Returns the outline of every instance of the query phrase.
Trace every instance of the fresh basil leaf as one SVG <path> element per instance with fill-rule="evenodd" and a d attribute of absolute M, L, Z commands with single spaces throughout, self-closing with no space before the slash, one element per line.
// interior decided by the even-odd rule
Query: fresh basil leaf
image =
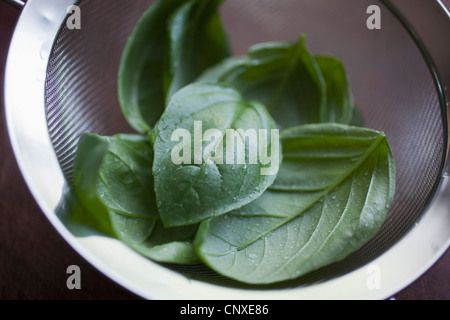
<path fill-rule="evenodd" d="M 160 218 L 157 210 L 154 191 L 152 170 L 153 160 L 153 150 L 146 136 L 121 134 L 111 137 L 104 137 L 94 134 L 86 134 L 81 137 L 76 157 L 74 172 L 74 189 L 85 210 L 80 212 L 75 206 L 71 220 L 93 228 L 110 236 L 119 239 L 145 256 L 156 261 L 174 263 L 199 263 L 191 244 L 197 226 L 172 229 L 162 228 Z"/>
<path fill-rule="evenodd" d="M 351 125 L 359 127 L 364 127 L 365 121 L 364 117 L 356 102 L 355 103 L 355 107 L 353 111 L 353 114 L 351 123 L 348 124 Z"/>
<path fill-rule="evenodd" d="M 368 129 L 335 124 L 315 124 L 295 127 L 282 132 L 283 160 L 276 182 L 258 199 L 246 206 L 222 216 L 201 223 L 195 242 L 197 253 L 203 262 L 219 273 L 242 282 L 254 284 L 267 284 L 295 278 L 342 259 L 359 248 L 375 235 L 384 221 L 393 199 L 395 186 L 395 163 L 384 133 Z"/>
<path fill-rule="evenodd" d="M 97 182 L 98 172 L 108 148 L 108 143 L 99 137 L 90 135 L 82 135 L 79 141 L 74 162 L 73 175 L 73 191 L 79 201 L 71 201 L 73 205 L 80 204 L 76 207 L 71 207 L 70 219 L 76 222 L 92 228 L 109 236 L 116 236 L 111 224 L 108 210 L 97 195 Z"/>
<path fill-rule="evenodd" d="M 238 56 L 236 57 L 230 57 L 223 60 L 217 64 L 205 70 L 196 80 L 198 82 L 221 82 L 225 83 L 230 81 L 226 79 L 232 79 L 235 73 L 241 72 L 248 67 L 248 57 L 244 56 Z"/>
<path fill-rule="evenodd" d="M 138 132 L 145 133 L 150 130 L 164 111 L 165 104 L 163 84 L 162 80 L 164 72 L 163 62 L 167 53 L 166 44 L 168 22 L 172 14 L 188 0 L 157 0 L 144 13 L 135 26 L 125 46 L 119 66 L 118 79 L 118 95 L 122 113 L 130 125 Z"/>
<path fill-rule="evenodd" d="M 137 131 L 141 133 L 147 133 L 151 130 L 162 114 L 166 105 L 166 95 L 170 95 L 196 77 L 206 68 L 216 63 L 228 54 L 228 42 L 217 11 L 220 1 L 182 0 L 158 0 L 148 8 L 139 20 L 133 30 L 125 46 L 120 63 L 118 78 L 118 93 L 121 109 L 128 123 Z"/>
<path fill-rule="evenodd" d="M 194 81 L 203 71 L 221 61 L 221 60 L 230 56 L 230 50 L 227 36 L 222 24 L 218 9 L 223 0 L 191 0 L 178 9 L 171 18 L 169 25 L 169 57 L 167 62 L 168 66 L 165 73 L 165 79 L 166 101 L 169 101 L 171 96 L 178 90 Z"/>
<path fill-rule="evenodd" d="M 330 56 L 316 55 L 315 59 L 323 76 L 325 82 L 327 98 L 327 108 L 321 120 L 323 122 L 332 122 L 346 124 L 351 124 L 354 119 L 357 124 L 358 123 L 355 114 L 355 109 L 357 109 L 354 98 L 351 91 L 350 85 L 345 68 L 341 61 L 335 57 Z"/>
<path fill-rule="evenodd" d="M 320 55 L 311 56 L 304 44 L 304 36 L 298 42 L 289 44 L 272 42 L 260 44 L 252 47 L 246 56 L 228 58 L 206 70 L 196 81 L 218 81 L 234 84 L 248 98 L 258 100 L 266 104 L 281 127 L 287 127 L 309 123 L 326 123 L 331 122 L 363 126 L 363 120 L 354 100 L 346 71 L 341 61 L 337 57 Z"/>
<path fill-rule="evenodd" d="M 299 41 L 294 43 L 272 42 L 264 43 L 252 46 L 245 57 L 235 57 L 228 59 L 206 71 L 196 81 L 213 81 L 229 83 L 236 87 L 247 100 L 256 100 L 266 106 L 278 125 L 283 128 L 301 124 L 323 122 L 326 116 L 326 87 L 324 79 L 317 63 L 304 44 L 305 39 L 302 35 Z"/>
<path fill-rule="evenodd" d="M 156 261 L 164 263 L 185 264 L 199 264 L 200 262 L 193 248 L 192 241 L 193 240 L 197 229 L 196 225 L 173 228 L 164 228 L 160 219 L 150 219 L 134 218 L 111 211 L 111 221 L 120 239 L 126 244 L 144 256 Z"/>
<path fill-rule="evenodd" d="M 280 156 L 279 147 L 276 135 L 275 123 L 265 108 L 258 103 L 246 103 L 234 88 L 226 84 L 206 83 L 193 83 L 178 91 L 172 98 L 166 110 L 151 135 L 154 142 L 155 160 L 153 166 L 155 181 L 155 191 L 160 215 L 164 225 L 170 227 L 197 223 L 208 218 L 221 215 L 229 211 L 240 207 L 259 197 L 273 182 L 279 169 Z M 267 143 L 269 162 L 262 161 L 261 154 L 257 155 L 257 161 L 249 161 L 252 153 L 265 145 L 261 138 L 265 139 Z M 245 135 L 253 132 L 259 136 L 256 144 L 248 142 Z M 227 130 L 237 133 L 235 139 Z M 231 141 L 235 142 L 235 148 L 231 149 Z M 260 130 L 264 133 L 261 137 L 258 134 Z M 208 133 L 216 133 L 208 137 Z M 239 159 L 239 154 L 245 156 Z M 273 168 L 271 172 L 264 172 Z"/>
<path fill-rule="evenodd" d="M 126 216 L 141 218 L 158 218 L 154 193 L 154 187 L 152 174 L 153 154 L 152 148 L 145 136 L 133 135 L 119 135 L 111 137 L 100 137 L 108 143 L 108 150 L 99 169 L 96 190 L 98 196 L 108 208 L 108 209 Z"/>

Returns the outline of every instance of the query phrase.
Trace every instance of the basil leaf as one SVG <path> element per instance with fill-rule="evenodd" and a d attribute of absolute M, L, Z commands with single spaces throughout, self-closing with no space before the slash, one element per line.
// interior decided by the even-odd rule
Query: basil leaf
<path fill-rule="evenodd" d="M 232 78 L 234 73 L 238 73 L 242 71 L 247 68 L 248 64 L 248 57 L 246 56 L 242 57 L 238 56 L 239 57 L 233 57 L 227 58 L 223 60 L 219 63 L 209 68 L 202 73 L 196 80 L 198 82 L 221 82 L 226 83 L 231 81 L 227 80 Z"/>
<path fill-rule="evenodd" d="M 74 163 L 73 174 L 73 191 L 79 201 L 72 201 L 73 206 L 78 204 L 78 208 L 74 206 L 69 209 L 70 213 L 69 215 L 71 220 L 94 229 L 108 236 L 116 236 L 109 218 L 109 212 L 97 195 L 97 183 L 98 171 L 101 166 L 104 157 L 108 149 L 108 143 L 102 139 L 89 135 L 82 135 L 79 141 Z"/>
<path fill-rule="evenodd" d="M 166 101 L 169 101 L 171 96 L 178 90 L 194 81 L 204 70 L 213 65 L 230 56 L 230 50 L 228 40 L 219 15 L 218 9 L 223 0 L 191 0 L 178 9 L 170 19 L 169 30 L 169 56 L 165 76 Z"/>
<path fill-rule="evenodd" d="M 119 135 L 111 137 L 98 137 L 108 143 L 108 149 L 99 168 L 96 190 L 98 196 L 108 208 L 108 209 L 120 214 L 132 217 L 141 218 L 158 218 L 154 193 L 154 187 L 152 174 L 153 154 L 152 148 L 145 136 L 133 135 Z"/>
<path fill-rule="evenodd" d="M 257 103 L 246 103 L 235 89 L 228 85 L 211 83 L 193 83 L 178 91 L 172 98 L 166 110 L 151 135 L 154 142 L 155 158 L 153 169 L 155 180 L 155 191 L 159 210 L 163 224 L 167 227 L 171 227 L 196 223 L 208 218 L 221 215 L 229 211 L 240 207 L 259 197 L 273 182 L 278 171 L 280 159 L 274 155 L 280 153 L 277 139 L 272 134 L 272 130 L 276 130 L 274 121 L 264 107 Z M 261 161 L 260 154 L 257 161 L 250 161 L 250 155 L 264 144 L 259 136 L 257 146 L 245 139 L 245 134 L 266 129 L 265 136 L 268 150 L 272 150 L 270 163 Z M 240 159 L 236 149 L 244 150 Z M 238 134 L 235 138 L 227 129 Z M 206 136 L 214 130 L 215 134 L 208 137 Z M 231 149 L 233 140 L 236 148 Z M 265 172 L 271 168 L 272 172 Z M 242 149 L 238 147 L 241 142 Z"/>
<path fill-rule="evenodd" d="M 321 120 L 323 122 L 332 122 L 346 124 L 350 124 L 354 121 L 358 123 L 355 114 L 357 108 L 351 90 L 349 81 L 344 67 L 341 61 L 335 57 L 317 55 L 314 57 L 323 77 L 325 82 L 327 98 L 327 108 Z"/>
<path fill-rule="evenodd" d="M 215 81 L 228 83 L 233 85 L 241 92 L 245 99 L 258 101 L 267 107 L 278 125 L 283 128 L 301 124 L 323 122 L 326 111 L 326 87 L 324 79 L 317 63 L 304 44 L 303 35 L 297 43 L 268 42 L 252 46 L 245 57 L 235 57 L 228 59 L 206 71 L 196 81 Z"/>
<path fill-rule="evenodd" d="M 112 237 L 119 239 L 145 256 L 156 261 L 175 263 L 199 263 L 192 246 L 192 240 L 196 230 L 196 226 L 173 229 L 162 228 L 155 200 L 152 169 L 153 159 L 153 150 L 146 137 L 138 135 L 118 135 L 111 137 L 104 137 L 94 134 L 86 134 L 81 137 L 78 147 L 74 170 L 74 189 L 85 210 L 81 211 L 75 207 L 70 221 L 89 226 Z"/>
<path fill-rule="evenodd" d="M 166 42 L 168 21 L 170 17 L 187 0 L 158 0 L 147 9 L 137 23 L 134 28 L 125 46 L 119 66 L 118 79 L 118 96 L 122 112 L 129 124 L 136 130 L 143 133 L 148 132 L 160 117 L 164 110 L 164 92 L 162 79 L 164 70 L 163 64 L 166 54 Z"/>
<path fill-rule="evenodd" d="M 276 182 L 258 199 L 246 206 L 222 216 L 201 223 L 195 242 L 197 253 L 205 264 L 223 275 L 246 283 L 263 284 L 278 282 L 299 277 L 314 270 L 340 260 L 356 250 L 373 237 L 384 221 L 395 192 L 395 167 L 393 157 L 384 133 L 373 130 L 335 124 L 315 124 L 295 127 L 282 132 L 283 160 Z"/>
<path fill-rule="evenodd" d="M 129 124 L 137 131 L 141 133 L 146 133 L 150 131 L 165 110 L 166 94 L 170 95 L 179 88 L 190 82 L 191 78 L 197 77 L 203 69 L 217 62 L 228 54 L 228 43 L 217 12 L 218 1 L 157 0 L 141 17 L 134 28 L 125 46 L 120 63 L 118 78 L 118 95 L 122 112 Z"/>
<path fill-rule="evenodd" d="M 197 229 L 196 225 L 173 228 L 164 228 L 160 219 L 147 219 L 133 218 L 111 211 L 111 220 L 120 240 L 144 256 L 156 261 L 164 263 L 185 264 L 187 265 L 200 263 L 192 244 Z"/>
<path fill-rule="evenodd" d="M 196 81 L 217 81 L 230 83 L 236 86 L 243 93 L 246 98 L 258 100 L 267 105 L 280 126 L 284 128 L 307 123 L 325 123 L 332 122 L 344 124 L 363 125 L 362 117 L 354 101 L 346 71 L 341 61 L 335 57 L 318 55 L 311 56 L 304 44 L 304 37 L 302 36 L 299 42 L 290 44 L 272 42 L 260 44 L 252 47 L 246 56 L 226 58 L 220 63 L 206 70 Z"/>

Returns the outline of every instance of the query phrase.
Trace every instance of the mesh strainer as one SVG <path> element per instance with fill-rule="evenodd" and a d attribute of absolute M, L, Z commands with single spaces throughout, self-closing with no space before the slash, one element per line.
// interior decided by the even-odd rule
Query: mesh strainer
<path fill-rule="evenodd" d="M 154 0 L 123 1 L 75 0 L 30 0 L 24 8 L 12 41 L 5 75 L 5 107 L 10 137 L 19 165 L 29 187 L 43 211 L 63 237 L 84 257 L 102 272 L 123 286 L 144 298 L 157 299 L 383 299 L 391 296 L 411 283 L 431 266 L 450 245 L 450 190 L 448 184 L 446 87 L 450 82 L 450 19 L 438 2 L 414 0 L 405 1 L 327 0 L 227 0 L 222 7 L 222 15 L 235 54 L 244 54 L 252 44 L 268 41 L 295 41 L 301 32 L 307 34 L 307 45 L 313 53 L 331 54 L 340 58 L 347 68 L 355 97 L 369 128 L 385 131 L 396 159 L 397 173 L 397 194 L 386 222 L 376 236 L 360 250 L 343 261 L 281 286 L 258 288 L 243 288 L 200 267 L 178 267 L 156 264 L 140 256 L 119 242 L 87 230 L 69 230 L 54 213 L 60 202 L 65 184 L 71 181 L 73 157 L 81 132 L 94 132 L 105 135 L 132 131 L 123 119 L 117 100 L 117 69 L 124 45 L 132 29 L 142 13 Z M 75 3 L 81 8 L 81 29 L 70 29 L 66 26 L 67 8 Z M 381 29 L 367 29 L 367 7 L 375 4 L 381 8 Z M 381 282 L 375 288 L 368 283 L 373 270 L 378 270 Z"/>

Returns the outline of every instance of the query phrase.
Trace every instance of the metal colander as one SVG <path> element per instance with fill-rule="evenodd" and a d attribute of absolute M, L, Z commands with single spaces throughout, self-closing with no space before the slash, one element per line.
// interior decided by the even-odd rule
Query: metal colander
<path fill-rule="evenodd" d="M 360 250 L 344 260 L 296 280 L 268 287 L 244 287 L 222 277 L 203 267 L 160 265 L 143 258 L 120 243 L 87 230 L 69 230 L 54 213 L 60 202 L 64 186 L 71 181 L 73 159 L 79 137 L 84 131 L 108 135 L 132 131 L 122 116 L 117 97 L 117 75 L 120 58 L 126 41 L 137 21 L 153 0 L 122 1 L 74 0 L 29 0 L 24 8 L 12 41 L 5 77 L 5 102 L 9 133 L 19 165 L 30 189 L 46 215 L 61 234 L 79 253 L 102 272 L 134 293 L 150 299 L 324 299 L 381 299 L 389 297 L 408 285 L 429 268 L 450 245 L 450 193 L 448 187 L 446 85 L 450 83 L 450 18 L 437 1 L 407 1 L 343 0 L 226 0 L 220 10 L 235 55 L 242 54 L 253 44 L 268 41 L 295 41 L 301 33 L 306 34 L 306 44 L 313 53 L 334 55 L 341 59 L 346 67 L 356 101 L 363 114 L 366 127 L 385 131 L 396 160 L 397 178 L 397 193 L 386 221 L 375 237 Z M 74 3 L 81 8 L 81 29 L 70 29 L 66 26 L 67 8 Z M 367 8 L 375 4 L 381 8 L 381 29 L 369 29 L 366 24 L 368 17 Z M 379 270 L 380 284 L 376 289 L 367 284 L 374 266 Z"/>

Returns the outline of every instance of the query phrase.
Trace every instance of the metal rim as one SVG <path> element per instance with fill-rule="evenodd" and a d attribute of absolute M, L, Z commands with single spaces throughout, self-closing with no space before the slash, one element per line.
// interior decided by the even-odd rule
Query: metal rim
<path fill-rule="evenodd" d="M 147 299 L 313 299 L 387 299 L 414 281 L 434 264 L 450 246 L 450 216 L 447 211 L 450 206 L 450 166 L 446 154 L 441 179 L 427 210 L 415 226 L 394 246 L 370 264 L 341 277 L 312 286 L 278 290 L 263 291 L 227 288 L 215 285 L 190 280 L 173 271 L 167 270 L 135 253 L 116 241 L 102 237 L 77 238 L 63 225 L 54 212 L 62 194 L 64 179 L 53 150 L 48 134 L 45 114 L 44 95 L 46 70 L 53 42 L 66 15 L 66 9 L 77 1 L 71 0 L 29 0 L 23 11 L 12 39 L 5 71 L 5 113 L 11 143 L 21 172 L 30 190 L 41 209 L 54 227 L 69 244 L 85 259 L 107 276 L 125 288 Z M 381 271 L 382 283 L 378 289 L 370 289 L 366 284 L 373 265 Z M 427 47 L 427 53 L 436 70 L 441 70 L 439 60 L 434 60 L 434 51 Z M 147 268 L 146 273 L 153 275 L 144 279 L 139 277 L 141 268 Z M 447 77 L 437 76 L 438 84 L 444 88 L 449 83 L 440 82 Z M 433 232 L 433 239 L 422 238 L 421 234 Z M 444 95 L 442 95 L 443 108 L 447 108 Z M 22 88 L 27 88 L 27 94 L 23 93 Z M 55 194 L 55 186 L 61 192 Z"/>

